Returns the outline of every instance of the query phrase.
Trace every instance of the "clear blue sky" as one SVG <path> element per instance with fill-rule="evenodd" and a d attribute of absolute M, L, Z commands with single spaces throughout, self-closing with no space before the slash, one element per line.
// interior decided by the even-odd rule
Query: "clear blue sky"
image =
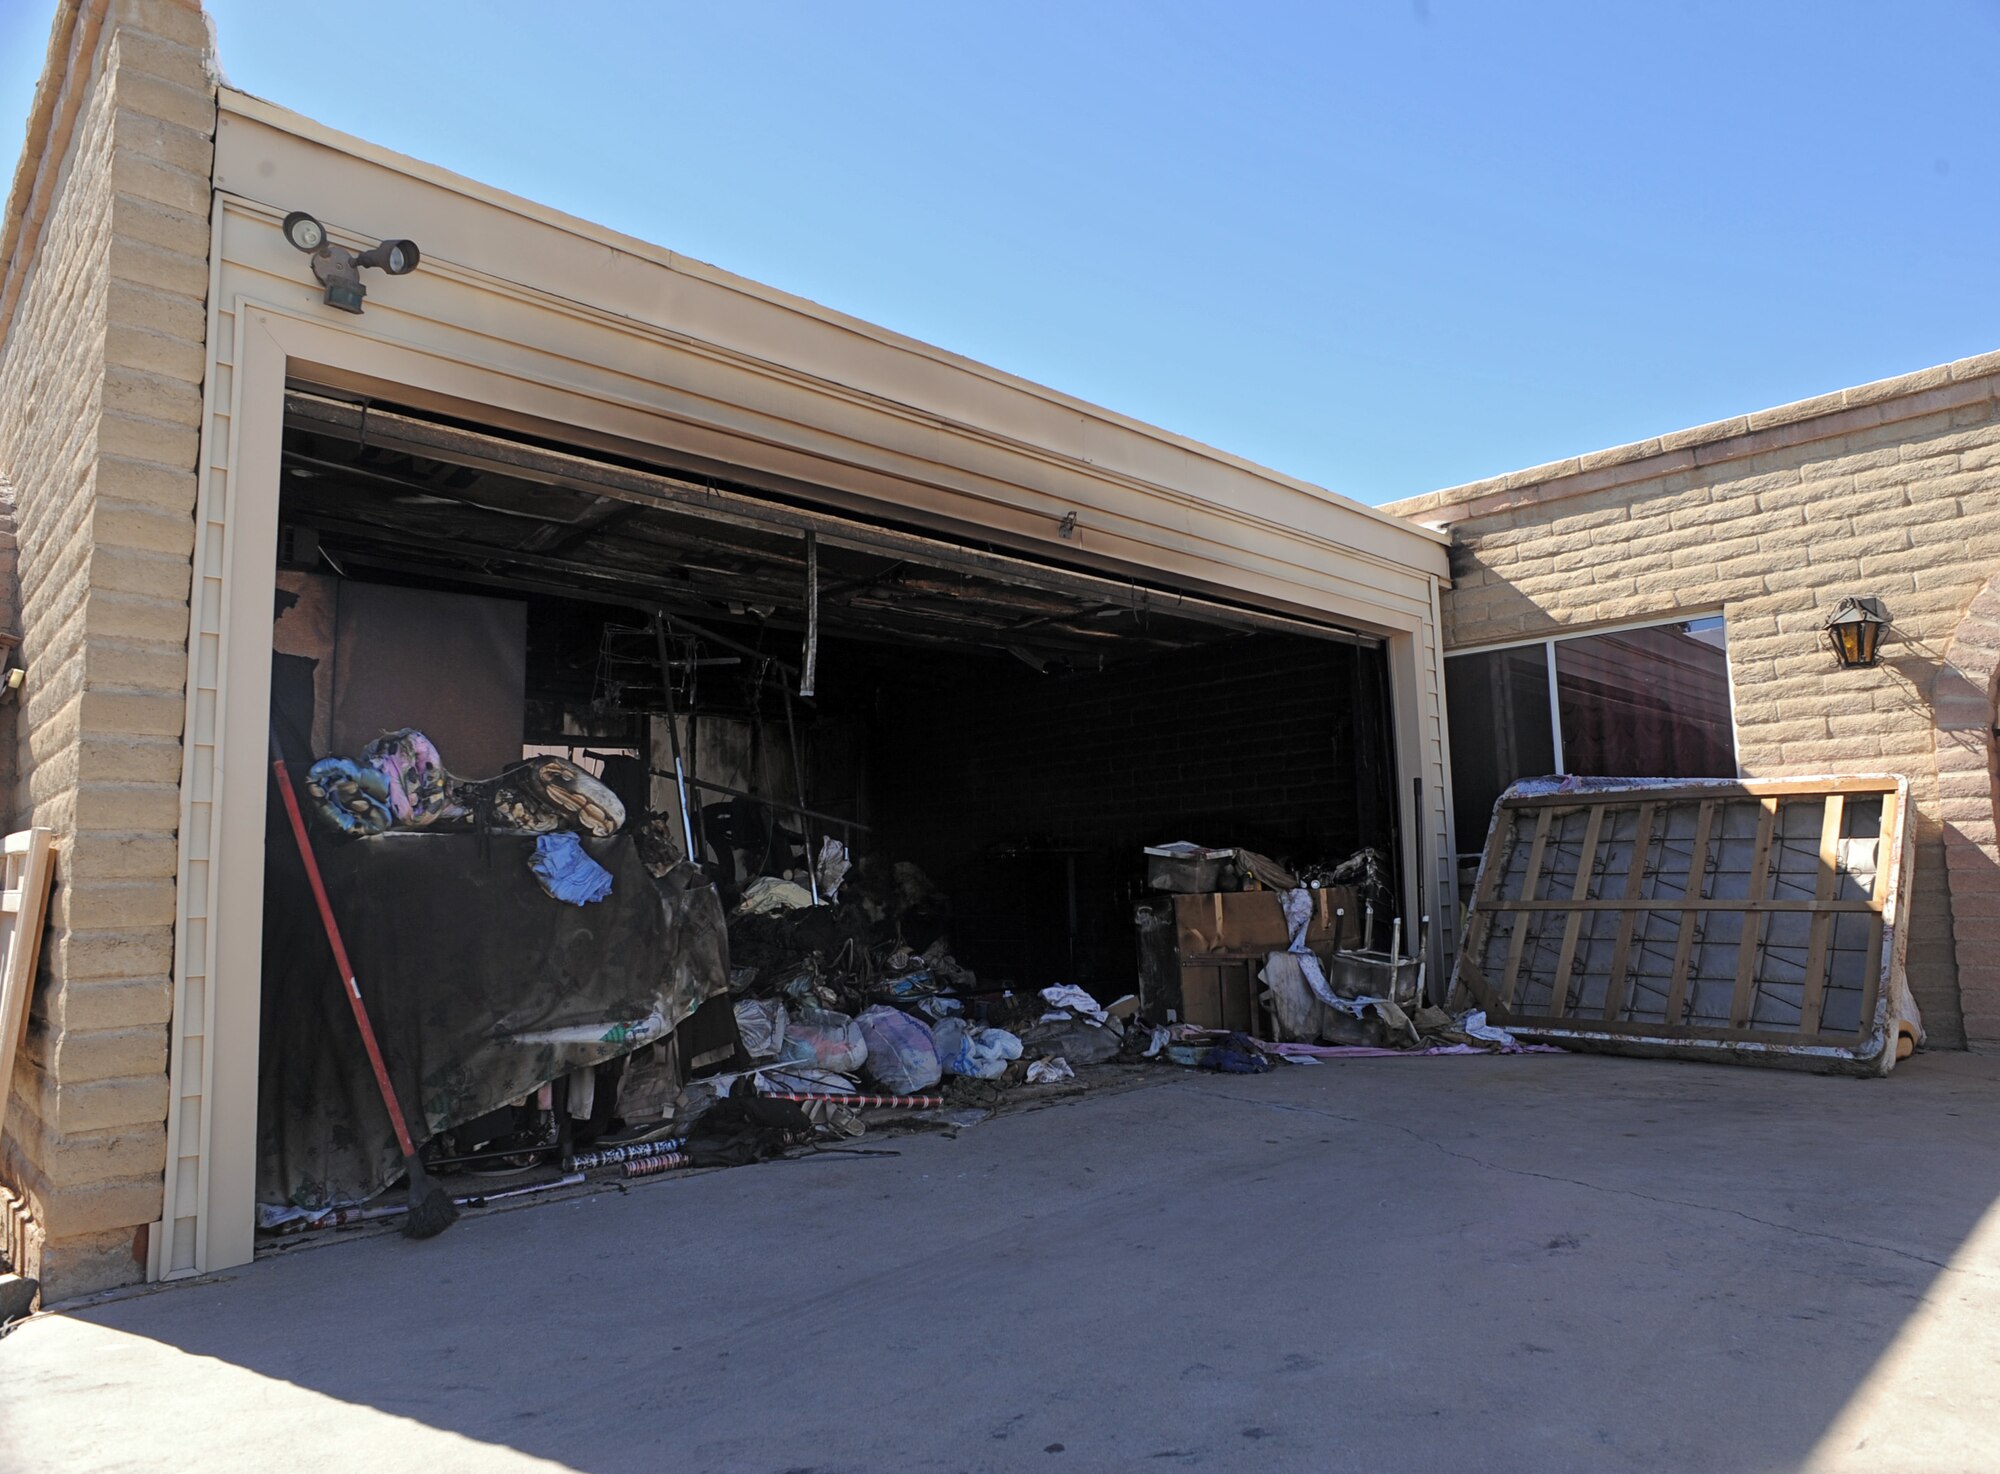
<path fill-rule="evenodd" d="M 444 3 L 336 7 L 212 0 L 230 81 L 345 130 L 1146 419 L 1371 502 L 1407 495 L 2000 347 L 2000 6 L 1993 3 L 1554 3 L 1399 0 L 1331 5 L 1018 0 L 1001 3 Z M 0 0 L 0 115 L 24 119 L 54 0 Z"/>

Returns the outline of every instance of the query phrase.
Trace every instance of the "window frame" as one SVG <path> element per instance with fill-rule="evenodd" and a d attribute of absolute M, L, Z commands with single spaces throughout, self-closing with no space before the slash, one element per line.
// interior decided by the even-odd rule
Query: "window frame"
<path fill-rule="evenodd" d="M 1641 630 L 1713 624 L 1723 630 L 1724 671 L 1730 718 L 1732 755 L 1736 757 L 1736 777 L 1742 777 L 1733 666 L 1725 612 L 1721 607 L 1698 607 L 1694 610 L 1656 617 L 1583 627 L 1485 642 L 1444 651 L 1444 660 L 1542 646 L 1546 665 L 1553 757 L 1556 776 L 1568 775 L 1562 729 L 1555 645 L 1572 640 Z M 1454 861 L 1462 867 L 1467 861 L 1477 861 L 1483 852 L 1484 834 L 1480 836 L 1480 848 L 1464 852 L 1454 824 Z M 1449 709 L 1444 713 L 1447 736 L 1449 732 Z"/>

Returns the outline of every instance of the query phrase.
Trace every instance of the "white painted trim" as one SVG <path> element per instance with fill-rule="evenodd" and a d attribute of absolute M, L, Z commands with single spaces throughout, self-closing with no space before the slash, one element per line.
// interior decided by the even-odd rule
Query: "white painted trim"
<path fill-rule="evenodd" d="M 1451 968 L 1456 965 L 1458 905 L 1454 790 L 1449 739 L 1449 712 L 1441 637 L 1432 643 L 1437 719 L 1441 735 L 1439 768 L 1442 775 L 1438 800 L 1438 843 L 1430 849 L 1432 877 L 1427 895 L 1433 923 L 1427 987 L 1433 996 L 1441 1000 L 1446 997 Z M 1443 626 L 1441 607 L 1441 579 L 1431 577 L 1432 629 L 1441 633 Z"/>
<path fill-rule="evenodd" d="M 1446 659 L 1519 648 L 1546 643 L 1660 627 L 1713 618 L 1725 618 L 1724 607 L 1697 606 L 1685 612 L 1672 612 L 1642 619 L 1591 625 L 1565 626 L 1558 631 L 1546 631 L 1540 634 L 1483 643 L 1448 647 L 1443 653 Z"/>
<path fill-rule="evenodd" d="M 1555 654 L 1555 643 L 1552 639 L 1544 644 L 1547 685 L 1547 695 L 1551 725 L 1553 763 L 1555 774 L 1566 774 L 1565 756 L 1559 696 L 1559 680 Z"/>
<path fill-rule="evenodd" d="M 198 433 L 196 539 L 190 595 L 186 718 L 183 724 L 169 1056 L 169 1088 L 162 1212 L 157 1229 L 149 1235 L 147 1278 L 170 1279 L 197 1273 L 205 1253 L 201 1237 L 206 1186 L 203 1175 L 209 1131 L 208 1106 L 213 1053 L 211 1048 L 212 992 L 205 983 L 214 976 L 207 915 L 206 865 L 214 844 L 209 806 L 197 793 L 212 735 L 213 709 L 200 698 L 205 661 L 212 656 L 201 635 L 205 569 L 200 530 L 208 524 L 219 485 L 209 468 L 229 461 L 226 447 L 237 419 L 233 397 L 222 382 L 228 364 L 240 357 L 234 348 L 223 354 L 225 331 L 233 339 L 235 322 L 220 312 L 224 207 L 219 197 L 212 202 L 202 418 Z M 202 904 L 191 909 L 188 899 L 199 889 Z M 202 1058 L 198 1069 L 189 1057 L 197 1050 Z"/>

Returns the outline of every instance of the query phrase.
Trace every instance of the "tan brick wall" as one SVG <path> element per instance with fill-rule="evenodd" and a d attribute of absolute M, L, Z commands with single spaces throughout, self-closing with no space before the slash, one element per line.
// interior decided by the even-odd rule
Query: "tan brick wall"
<path fill-rule="evenodd" d="M 94 53 L 77 61 L 66 82 L 84 90 L 71 136 L 46 142 L 68 150 L 0 351 L 0 470 L 14 489 L 25 685 L 15 731 L 12 823 L 46 825 L 58 834 L 58 876 L 26 1043 L 15 1071 L 0 1177 L 17 1197 L 13 1248 L 50 1300 L 142 1277 L 145 1228 L 161 1211 L 180 753 L 208 262 L 210 181 L 215 111 L 205 21 L 193 0 L 111 0 Z"/>
<path fill-rule="evenodd" d="M 1916 872 L 1909 896 L 1909 974 L 1934 1045 L 1962 1048 L 1968 1012 L 2000 1043 L 1995 1001 L 1960 1000 L 1940 813 L 1933 701 L 1945 652 L 1967 608 L 2000 568 L 2000 359 L 1998 355 L 1395 505 L 1388 509 L 1452 530 L 1454 584 L 1443 600 L 1448 649 L 1556 631 L 1718 609 L 1726 616 L 1740 765 L 1751 777 L 1853 770 L 1907 773 L 1916 799 Z M 1820 625 L 1844 595 L 1879 595 L 1894 617 L 1879 668 L 1845 672 L 1836 666 Z"/>

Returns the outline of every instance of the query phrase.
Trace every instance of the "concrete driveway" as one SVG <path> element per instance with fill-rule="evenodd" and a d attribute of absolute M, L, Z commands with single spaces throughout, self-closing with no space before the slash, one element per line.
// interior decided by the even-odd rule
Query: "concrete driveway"
<path fill-rule="evenodd" d="M 2000 1061 L 1938 1054 L 1875 1082 L 1575 1056 L 1364 1060 L 1241 1078 L 1162 1073 L 1147 1087 L 993 1120 L 959 1134 L 878 1141 L 900 1156 L 836 1156 L 681 1178 L 468 1220 L 430 1244 L 380 1238 L 287 1255 L 209 1282 L 30 1321 L 0 1343 L 0 1467 L 51 1474 L 90 1470 L 661 1470 L 844 1471 L 1174 1468 L 1393 1471 L 1992 1470 L 2000 1465 Z"/>

